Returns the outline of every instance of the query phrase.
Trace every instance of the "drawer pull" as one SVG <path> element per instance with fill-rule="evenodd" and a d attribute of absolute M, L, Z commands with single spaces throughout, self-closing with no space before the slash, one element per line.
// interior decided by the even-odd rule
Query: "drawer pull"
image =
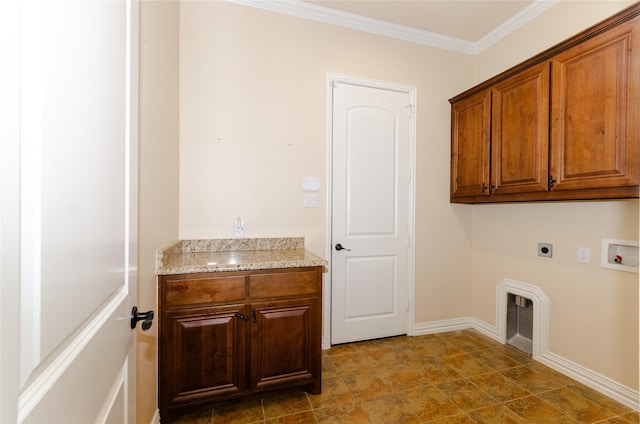
<path fill-rule="evenodd" d="M 241 313 L 234 313 L 235 317 L 248 321 L 249 319 L 248 317 Z"/>
<path fill-rule="evenodd" d="M 255 311 L 255 309 L 251 309 L 251 312 L 253 323 L 257 323 L 256 309 Z"/>

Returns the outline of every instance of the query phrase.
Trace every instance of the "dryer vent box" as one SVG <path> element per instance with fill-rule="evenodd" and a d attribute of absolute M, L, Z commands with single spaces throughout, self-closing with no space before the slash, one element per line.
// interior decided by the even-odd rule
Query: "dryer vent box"
<path fill-rule="evenodd" d="M 552 249 L 553 247 L 551 243 L 538 243 L 538 256 L 543 257 L 551 258 L 552 256 Z"/>

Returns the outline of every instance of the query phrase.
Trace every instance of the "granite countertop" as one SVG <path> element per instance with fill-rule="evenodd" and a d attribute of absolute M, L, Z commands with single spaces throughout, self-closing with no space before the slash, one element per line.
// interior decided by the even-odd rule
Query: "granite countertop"
<path fill-rule="evenodd" d="M 319 266 L 327 266 L 326 260 L 304 249 L 304 238 L 251 238 L 229 239 L 181 240 L 157 251 L 156 258 L 156 275 L 163 275 L 189 273 L 236 271 Z"/>

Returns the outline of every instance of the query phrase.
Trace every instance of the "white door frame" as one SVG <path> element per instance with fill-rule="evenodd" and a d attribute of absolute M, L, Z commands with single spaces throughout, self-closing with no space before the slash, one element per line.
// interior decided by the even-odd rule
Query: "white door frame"
<path fill-rule="evenodd" d="M 330 72 L 327 71 L 325 88 L 326 98 L 326 112 L 325 117 L 326 127 L 325 142 L 326 186 L 325 237 L 325 258 L 328 258 L 329 264 L 324 275 L 323 292 L 323 325 L 322 348 L 328 350 L 331 346 L 331 318 L 332 306 L 331 302 L 332 296 L 331 290 L 332 284 L 331 280 L 332 234 L 332 200 L 333 156 L 332 141 L 333 125 L 332 121 L 333 111 L 333 92 L 332 87 L 334 83 L 341 83 L 402 92 L 410 95 L 412 105 L 416 105 L 416 97 L 417 87 L 408 85 L 393 83 Z M 414 321 L 414 303 L 415 269 L 414 265 L 415 251 L 415 167 L 416 125 L 416 106 L 412 111 L 409 127 L 409 164 L 411 171 L 411 176 L 409 192 L 409 232 L 410 240 L 408 264 L 408 287 L 409 309 L 407 315 L 407 335 L 413 335 Z"/>

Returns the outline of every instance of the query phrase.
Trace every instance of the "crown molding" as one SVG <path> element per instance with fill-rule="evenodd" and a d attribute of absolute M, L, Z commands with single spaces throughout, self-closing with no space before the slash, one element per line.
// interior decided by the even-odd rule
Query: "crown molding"
<path fill-rule="evenodd" d="M 557 4 L 561 0 L 534 0 L 533 3 L 528 6 L 507 20 L 475 43 L 475 49 L 474 54 L 477 54 L 488 48 L 508 35 L 521 27 L 541 14 Z"/>
<path fill-rule="evenodd" d="M 461 39 L 362 16 L 317 5 L 298 0 L 225 0 L 229 2 L 301 18 L 406 41 L 471 55 L 476 55 L 556 4 L 560 0 L 534 0 L 533 3 L 476 42 Z"/>

